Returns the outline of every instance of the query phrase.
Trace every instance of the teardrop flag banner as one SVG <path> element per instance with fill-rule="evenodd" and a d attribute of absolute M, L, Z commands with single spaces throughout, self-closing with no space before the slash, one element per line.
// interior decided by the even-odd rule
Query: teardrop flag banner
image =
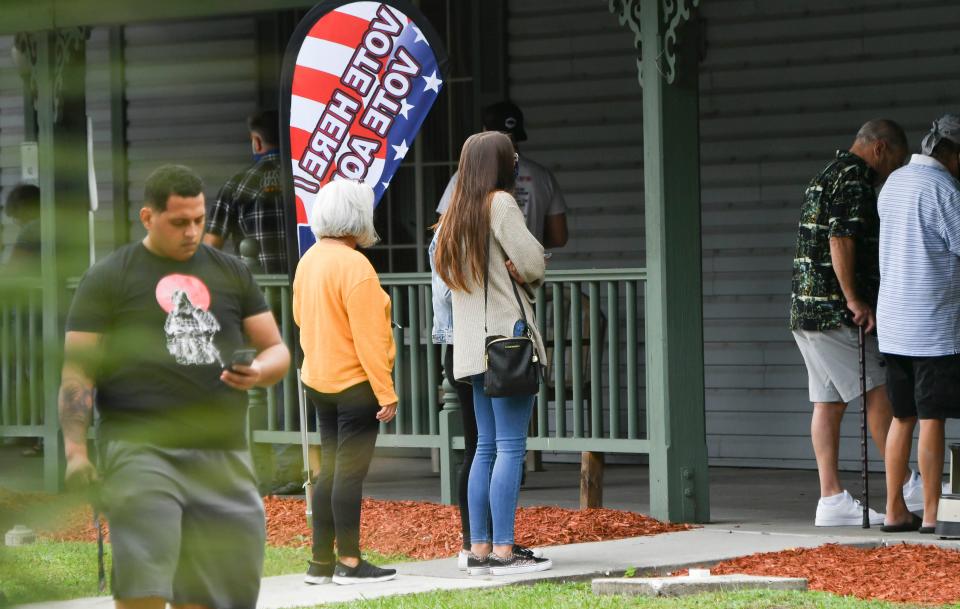
<path fill-rule="evenodd" d="M 313 7 L 298 25 L 288 45 L 283 66 L 280 113 L 282 166 L 285 174 L 285 200 L 289 210 L 295 206 L 295 213 L 287 213 L 289 252 L 291 274 L 298 260 L 315 241 L 308 223 L 316 194 L 322 186 L 334 179 L 361 180 L 374 188 L 376 208 L 439 94 L 445 80 L 448 60 L 437 33 L 417 8 L 404 0 L 365 1 L 331 0 Z"/>

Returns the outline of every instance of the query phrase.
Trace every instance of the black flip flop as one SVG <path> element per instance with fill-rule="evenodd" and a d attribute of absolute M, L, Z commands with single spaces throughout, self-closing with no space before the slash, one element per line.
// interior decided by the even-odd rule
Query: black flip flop
<path fill-rule="evenodd" d="M 934 534 L 936 526 L 922 526 L 917 530 L 921 534 Z"/>
<path fill-rule="evenodd" d="M 916 515 L 911 513 L 911 519 L 905 523 L 893 524 L 889 525 L 885 524 L 880 527 L 881 532 L 892 533 L 896 533 L 911 532 L 919 530 L 923 533 L 922 518 Z M 932 533 L 932 527 L 930 532 Z"/>

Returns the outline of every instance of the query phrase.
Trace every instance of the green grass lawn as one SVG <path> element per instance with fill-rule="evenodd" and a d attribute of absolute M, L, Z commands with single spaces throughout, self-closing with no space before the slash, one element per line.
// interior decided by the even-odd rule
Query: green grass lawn
<path fill-rule="evenodd" d="M 78 542 L 42 542 L 28 546 L 8 548 L 0 546 L 0 589 L 11 604 L 80 598 L 97 596 L 97 553 L 95 544 Z M 268 546 L 265 551 L 264 576 L 301 573 L 305 572 L 310 554 L 309 548 L 289 548 Z M 368 560 L 376 564 L 399 562 L 408 559 L 403 556 L 384 556 L 375 554 L 364 554 Z M 108 573 L 110 566 L 110 547 L 108 543 L 105 548 Z"/>
<path fill-rule="evenodd" d="M 701 595 L 668 599 L 615 596 L 594 596 L 588 584 L 539 584 L 528 586 L 514 586 L 495 589 L 439 592 L 326 605 L 322 609 L 346 608 L 367 609 L 474 609 L 478 607 L 485 609 L 618 609 L 622 608 L 639 609 L 909 609 L 909 605 L 867 601 L 818 592 L 765 592 L 757 591 Z M 955 609 L 960 605 L 949 605 Z"/>

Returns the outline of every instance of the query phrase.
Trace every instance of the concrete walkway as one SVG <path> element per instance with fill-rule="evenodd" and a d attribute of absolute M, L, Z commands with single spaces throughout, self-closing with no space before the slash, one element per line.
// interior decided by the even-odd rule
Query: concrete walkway
<path fill-rule="evenodd" d="M 711 514 L 713 522 L 702 529 L 665 535 L 546 548 L 546 554 L 556 562 L 552 571 L 511 577 L 469 577 L 457 570 L 454 558 L 395 565 L 399 572 L 398 579 L 387 583 L 352 586 L 306 586 L 301 574 L 264 578 L 259 605 L 261 609 L 280 609 L 432 591 L 493 587 L 542 580 L 586 580 L 599 576 L 618 575 L 630 568 L 661 573 L 679 566 L 706 564 L 753 553 L 833 543 L 877 545 L 883 543 L 934 543 L 960 549 L 958 542 L 943 542 L 916 534 L 882 536 L 878 527 L 866 530 L 851 526 L 824 530 L 812 526 L 818 488 L 815 471 L 711 468 Z M 365 495 L 381 499 L 416 499 L 439 502 L 439 477 L 431 471 L 429 459 L 377 458 L 365 483 Z M 577 508 L 579 468 L 576 464 L 548 463 L 546 472 L 529 473 L 519 501 L 523 505 L 554 505 Z M 644 512 L 649 508 L 647 472 L 644 466 L 617 465 L 606 468 L 604 495 L 606 507 Z M 109 598 L 95 598 L 27 606 L 57 609 L 106 609 L 113 606 Z M 874 474 L 871 479 L 872 506 L 882 509 L 884 492 L 882 475 Z M 860 477 L 854 472 L 843 472 L 843 483 L 857 496 Z"/>
<path fill-rule="evenodd" d="M 863 535 L 858 528 L 837 528 L 815 535 L 734 530 L 716 525 L 691 531 L 603 542 L 576 544 L 546 548 L 544 553 L 554 560 L 554 569 L 545 572 L 505 577 L 471 577 L 457 570 L 455 559 L 451 558 L 394 565 L 399 576 L 391 582 L 364 585 L 342 586 L 333 585 L 309 586 L 303 583 L 302 574 L 270 577 L 263 580 L 258 609 L 282 609 L 443 590 L 463 590 L 542 581 L 581 581 L 602 576 L 620 575 L 627 569 L 662 574 L 683 566 L 708 565 L 727 559 L 754 553 L 805 547 L 815 547 L 825 543 L 868 544 L 929 541 L 914 535 L 880 537 L 879 529 L 871 529 L 873 535 Z M 110 598 L 95 598 L 21 606 L 32 609 L 107 609 L 113 606 Z M 958 542 L 938 542 L 959 549 Z"/>

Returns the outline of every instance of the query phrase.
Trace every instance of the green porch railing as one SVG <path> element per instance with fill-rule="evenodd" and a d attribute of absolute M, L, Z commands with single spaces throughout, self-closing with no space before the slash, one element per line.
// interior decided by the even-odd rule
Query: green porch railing
<path fill-rule="evenodd" d="M 537 322 L 548 347 L 548 374 L 538 396 L 528 442 L 530 450 L 649 454 L 640 367 L 642 296 L 646 274 L 644 269 L 550 271 L 536 298 Z M 381 283 L 391 297 L 397 349 L 394 378 L 400 400 L 396 420 L 381 427 L 377 445 L 383 447 L 440 449 L 441 495 L 445 502 L 453 502 L 457 452 L 464 448 L 456 395 L 448 385 L 441 389 L 441 349 L 430 340 L 433 321 L 430 276 L 426 273 L 382 275 Z M 58 422 L 45 417 L 42 360 L 42 285 L 38 280 L 0 279 L 0 436 L 56 437 Z M 251 392 L 249 435 L 252 443 L 300 443 L 296 369 L 292 369 L 277 388 Z M 284 275 L 261 275 L 256 278 L 276 315 L 284 341 L 292 347 L 297 337 L 292 315 L 289 279 Z M 47 451 L 45 459 L 57 459 L 59 451 Z M 320 443 L 319 433 L 310 433 L 310 441 Z"/>
<path fill-rule="evenodd" d="M 643 283 L 647 277 L 644 269 L 550 271 L 537 296 L 537 323 L 547 345 L 547 374 L 538 396 L 527 447 L 531 450 L 649 454 L 650 449 L 642 407 L 642 381 L 639 368 Z M 440 449 L 441 495 L 444 502 L 454 502 L 454 483 L 457 460 L 454 452 L 464 448 L 456 395 L 446 386 L 441 400 L 441 347 L 432 344 L 432 297 L 429 273 L 384 274 L 380 281 L 392 299 L 395 342 L 398 346 L 393 378 L 400 401 L 395 421 L 382 426 L 377 445 L 383 447 Z M 291 371 L 281 391 L 270 391 L 252 404 L 252 414 L 262 409 L 263 415 L 251 418 L 251 440 L 258 443 L 300 443 L 295 373 Z M 289 284 L 286 276 L 259 276 L 257 280 L 271 302 L 281 306 L 278 316 L 285 341 L 293 345 L 294 329 L 289 307 Z M 310 441 L 320 443 L 319 434 L 311 433 Z"/>
<path fill-rule="evenodd" d="M 432 315 L 432 298 L 429 273 L 402 273 L 382 275 L 380 282 L 391 298 L 395 340 L 397 347 L 394 374 L 394 383 L 399 399 L 397 415 L 393 422 L 383 425 L 376 445 L 403 448 L 439 448 L 439 398 L 440 370 L 439 348 L 431 343 Z M 252 405 L 251 440 L 261 443 L 300 443 L 296 371 L 291 369 L 280 390 L 268 391 L 254 399 Z M 285 343 L 293 346 L 296 334 L 290 307 L 291 299 L 288 278 L 283 275 L 259 275 L 256 279 L 275 311 Z M 309 440 L 320 443 L 319 433 L 312 433 Z"/>
<path fill-rule="evenodd" d="M 40 279 L 17 277 L 0 277 L 0 437 L 44 437 L 46 430 L 45 426 L 46 420 L 44 402 L 42 283 Z"/>

